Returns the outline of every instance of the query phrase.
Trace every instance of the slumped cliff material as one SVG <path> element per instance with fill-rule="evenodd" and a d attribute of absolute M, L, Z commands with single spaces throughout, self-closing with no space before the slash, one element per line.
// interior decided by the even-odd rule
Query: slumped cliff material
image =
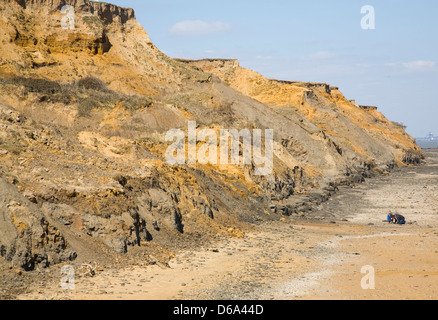
<path fill-rule="evenodd" d="M 340 185 L 358 182 L 371 175 L 386 173 L 395 167 L 419 162 L 423 154 L 402 126 L 387 120 L 379 111 L 372 108 L 362 108 L 344 97 L 338 88 L 325 84 L 271 80 L 240 66 L 237 60 L 212 60 L 188 61 L 171 59 L 159 51 L 136 20 L 133 10 L 99 2 L 74 1 L 0 0 L 0 135 L 1 214 L 7 223 L 0 225 L 0 243 L 3 260 L 28 270 L 75 259 L 84 260 L 123 254 L 154 253 L 155 257 L 169 257 L 173 249 L 196 244 L 220 235 L 240 237 L 251 224 L 262 220 L 305 215 L 314 205 L 326 200 Z M 188 120 L 196 121 L 200 129 L 274 129 L 274 171 L 268 176 L 254 175 L 254 165 L 204 165 L 170 166 L 163 159 L 169 143 L 164 139 L 169 129 L 186 130 Z M 74 28 L 66 29 L 61 26 L 63 5 L 72 5 L 75 11 Z"/>

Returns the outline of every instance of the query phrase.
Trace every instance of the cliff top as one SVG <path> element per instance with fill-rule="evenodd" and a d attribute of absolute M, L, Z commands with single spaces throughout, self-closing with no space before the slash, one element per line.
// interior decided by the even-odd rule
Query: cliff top
<path fill-rule="evenodd" d="M 25 9 L 30 8 L 45 8 L 53 10 L 61 10 L 63 6 L 68 5 L 82 12 L 86 12 L 97 15 L 102 19 L 104 23 L 109 24 L 115 20 L 115 17 L 119 17 L 121 23 L 126 23 L 128 20 L 135 19 L 135 11 L 131 8 L 125 8 L 105 2 L 82 0 L 0 0 L 10 3 L 16 3 Z"/>

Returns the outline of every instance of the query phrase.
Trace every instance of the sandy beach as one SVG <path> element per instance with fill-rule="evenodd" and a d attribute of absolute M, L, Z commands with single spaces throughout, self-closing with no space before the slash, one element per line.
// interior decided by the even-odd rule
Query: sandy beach
<path fill-rule="evenodd" d="M 270 300 L 309 299 L 313 300 L 352 299 L 358 300 L 437 299 L 438 293 L 438 150 L 427 151 L 427 164 L 417 167 L 407 167 L 398 169 L 390 175 L 369 179 L 365 183 L 341 190 L 305 220 L 294 221 L 290 220 L 263 223 L 243 238 L 224 239 L 195 251 L 180 252 L 167 266 L 160 264 L 144 267 L 133 267 L 122 270 L 103 270 L 92 277 L 80 276 L 75 278 L 75 290 L 65 290 L 55 283 L 52 287 L 43 286 L 30 294 L 22 295 L 19 299 L 121 299 L 168 300 L 172 299 L 195 300 L 201 299 Z M 389 210 L 403 214 L 407 220 L 407 225 L 394 225 L 386 223 L 386 216 Z M 374 272 L 374 289 L 363 288 L 363 278 L 369 276 L 370 270 Z M 372 268 L 363 273 L 365 265 Z"/>

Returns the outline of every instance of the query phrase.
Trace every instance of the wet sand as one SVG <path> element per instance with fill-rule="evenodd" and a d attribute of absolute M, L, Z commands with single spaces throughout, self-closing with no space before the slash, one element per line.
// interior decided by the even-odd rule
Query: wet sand
<path fill-rule="evenodd" d="M 170 262 L 169 267 L 158 264 L 153 266 L 137 267 L 121 270 L 105 270 L 92 277 L 76 276 L 75 290 L 65 290 L 56 284 L 19 297 L 21 299 L 126 299 L 161 300 L 178 299 L 232 299 L 239 300 L 256 299 L 267 300 L 310 299 L 314 300 L 347 299 L 365 300 L 376 299 L 390 300 L 401 299 L 438 299 L 438 150 L 428 150 L 427 164 L 419 167 L 401 168 L 390 175 L 371 179 L 353 188 L 343 189 L 311 215 L 308 220 L 272 222 L 262 224 L 242 239 L 224 239 L 194 252 L 188 251 L 179 254 Z M 402 226 L 386 224 L 386 216 L 389 210 L 403 214 L 409 223 Z M 361 273 L 363 266 L 370 266 L 374 271 L 375 289 L 362 288 L 363 277 L 371 274 Z"/>

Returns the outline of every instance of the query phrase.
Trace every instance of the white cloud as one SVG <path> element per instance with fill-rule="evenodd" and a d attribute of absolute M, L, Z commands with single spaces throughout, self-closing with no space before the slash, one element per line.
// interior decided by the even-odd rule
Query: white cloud
<path fill-rule="evenodd" d="M 177 23 L 170 28 L 169 32 L 175 35 L 186 36 L 192 36 L 207 35 L 217 33 L 226 32 L 231 30 L 231 25 L 219 21 L 217 22 L 211 22 L 211 23 L 200 20 L 186 20 Z"/>
<path fill-rule="evenodd" d="M 272 56 L 264 56 L 258 55 L 260 56 L 256 56 L 256 59 L 261 60 L 271 60 L 272 58 Z"/>
<path fill-rule="evenodd" d="M 399 63 L 390 63 L 385 65 L 387 66 L 406 70 L 407 71 L 428 71 L 436 69 L 437 65 L 437 63 L 433 61 L 418 60 L 416 61 L 407 62 Z"/>
<path fill-rule="evenodd" d="M 314 60 L 323 60 L 332 58 L 336 57 L 336 54 L 331 52 L 325 51 L 322 51 L 314 53 L 308 55 L 304 57 L 305 59 Z"/>
<path fill-rule="evenodd" d="M 411 70 L 419 70 L 432 68 L 436 66 L 436 62 L 432 61 L 426 61 L 418 60 L 420 61 L 415 61 L 404 63 L 402 64 L 404 68 Z"/>

